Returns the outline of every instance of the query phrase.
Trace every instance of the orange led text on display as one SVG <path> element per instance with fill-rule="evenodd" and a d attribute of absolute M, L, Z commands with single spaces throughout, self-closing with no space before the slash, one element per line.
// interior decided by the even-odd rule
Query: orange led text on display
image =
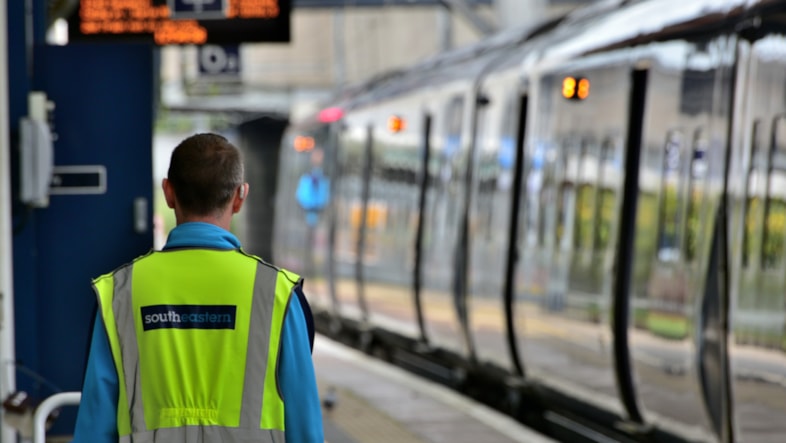
<path fill-rule="evenodd" d="M 80 0 L 79 16 L 80 20 L 79 29 L 83 35 L 100 34 L 152 34 L 156 45 L 176 44 L 203 44 L 207 42 L 207 30 L 196 20 L 171 20 L 168 6 L 153 6 L 150 0 Z M 228 19 L 276 19 L 280 13 L 279 0 L 229 0 L 226 14 Z"/>

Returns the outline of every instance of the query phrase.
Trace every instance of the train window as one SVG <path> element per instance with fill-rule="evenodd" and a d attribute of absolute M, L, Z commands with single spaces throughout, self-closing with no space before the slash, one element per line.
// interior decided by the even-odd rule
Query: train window
<path fill-rule="evenodd" d="M 476 222 L 487 240 L 491 241 L 494 230 L 494 201 L 493 196 L 495 191 L 500 183 L 498 179 L 499 173 L 498 155 L 491 152 L 487 141 L 491 117 L 488 107 L 480 107 L 477 112 L 477 129 L 474 143 L 475 167 L 473 172 L 474 190 L 477 194 L 473 200 L 475 215 L 477 217 Z"/>
<path fill-rule="evenodd" d="M 547 235 L 549 224 L 549 210 L 546 208 L 551 208 L 556 198 L 556 182 L 557 166 L 556 153 L 553 148 L 544 148 L 541 150 L 543 159 L 542 186 L 540 195 L 539 210 L 538 244 L 542 246 L 546 246 Z M 537 152 L 534 157 L 537 158 Z"/>
<path fill-rule="evenodd" d="M 758 120 L 753 123 L 751 135 L 751 155 L 747 175 L 744 209 L 743 253 L 742 260 L 743 267 L 749 267 L 751 259 L 754 255 L 754 251 L 760 250 L 760 243 L 761 237 L 756 235 L 760 231 L 761 219 L 763 190 L 763 176 L 766 170 L 766 162 L 763 137 L 764 131 L 762 122 Z"/>
<path fill-rule="evenodd" d="M 616 214 L 617 186 L 616 181 L 619 174 L 619 162 L 617 158 L 617 144 L 614 138 L 609 137 L 605 139 L 601 145 L 600 150 L 597 180 L 597 196 L 595 204 L 595 228 L 593 242 L 593 249 L 597 252 L 605 251 L 610 242 L 611 231 Z"/>
<path fill-rule="evenodd" d="M 596 195 L 596 177 L 598 173 L 598 159 L 593 155 L 596 150 L 594 141 L 590 139 L 581 140 L 576 166 L 576 173 L 575 177 L 576 189 L 575 213 L 574 221 L 573 242 L 575 250 L 592 248 L 594 234 Z"/>
<path fill-rule="evenodd" d="M 501 121 L 499 144 L 499 150 L 497 156 L 498 164 L 500 169 L 497 184 L 498 189 L 507 190 L 511 187 L 514 177 L 515 162 L 517 157 L 516 134 L 519 111 L 517 107 L 517 101 L 515 96 L 511 96 L 504 105 L 504 110 Z"/>
<path fill-rule="evenodd" d="M 542 237 L 540 228 L 546 207 L 541 200 L 544 188 L 545 158 L 545 153 L 542 146 L 537 146 L 533 151 L 527 167 L 524 201 L 524 233 L 522 238 L 526 239 L 526 244 L 532 246 L 536 244 L 542 244 Z"/>
<path fill-rule="evenodd" d="M 786 182 L 786 118 L 779 116 L 774 121 L 772 126 L 771 143 L 769 151 L 766 196 L 764 212 L 764 225 L 762 243 L 762 268 L 769 269 L 779 269 L 783 263 L 786 241 L 786 196 L 784 189 Z"/>
<path fill-rule="evenodd" d="M 579 151 L 578 140 L 575 138 L 570 138 L 563 144 L 565 155 L 558 158 L 558 163 L 556 176 L 560 177 L 558 186 L 556 203 L 557 215 L 555 231 L 555 243 L 558 248 L 569 249 L 571 236 L 567 230 L 573 227 L 571 221 L 575 215 L 574 210 L 575 191 L 574 188 L 578 169 Z"/>
<path fill-rule="evenodd" d="M 446 116 L 447 120 L 446 123 L 444 153 L 446 157 L 450 158 L 459 151 L 461 138 L 464 103 L 463 97 L 457 96 L 452 98 L 448 104 Z"/>
<path fill-rule="evenodd" d="M 682 163 L 681 154 L 683 133 L 675 130 L 668 133 L 664 147 L 661 177 L 661 191 L 659 209 L 658 260 L 665 262 L 671 262 L 680 260 L 679 236 L 680 204 L 679 180 Z"/>
<path fill-rule="evenodd" d="M 688 197 L 685 221 L 684 226 L 685 231 L 684 238 L 684 248 L 686 261 L 693 261 L 696 254 L 700 224 L 700 204 L 702 200 L 702 191 L 701 187 L 707 172 L 707 166 L 706 153 L 708 144 L 704 130 L 700 128 L 694 132 L 690 170 L 688 177 Z"/>

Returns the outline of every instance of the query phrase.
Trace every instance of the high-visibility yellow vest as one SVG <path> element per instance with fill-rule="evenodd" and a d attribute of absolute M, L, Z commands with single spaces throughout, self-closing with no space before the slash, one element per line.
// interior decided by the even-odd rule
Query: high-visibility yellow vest
<path fill-rule="evenodd" d="M 120 442 L 284 442 L 284 406 L 278 387 L 276 372 L 282 325 L 292 291 L 301 282 L 298 275 L 278 268 L 240 250 L 179 249 L 168 251 L 152 252 L 93 281 L 119 380 L 117 419 Z"/>

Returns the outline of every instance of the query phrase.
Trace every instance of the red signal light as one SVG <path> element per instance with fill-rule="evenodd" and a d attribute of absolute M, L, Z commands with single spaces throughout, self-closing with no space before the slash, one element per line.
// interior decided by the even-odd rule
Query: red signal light
<path fill-rule="evenodd" d="M 336 107 L 330 107 L 321 110 L 318 115 L 318 120 L 323 123 L 331 123 L 340 120 L 343 116 L 343 109 Z"/>

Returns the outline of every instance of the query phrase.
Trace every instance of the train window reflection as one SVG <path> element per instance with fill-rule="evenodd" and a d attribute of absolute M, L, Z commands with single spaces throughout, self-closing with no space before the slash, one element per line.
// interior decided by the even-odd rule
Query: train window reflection
<path fill-rule="evenodd" d="M 589 249 L 592 245 L 594 234 L 596 195 L 596 178 L 598 171 L 598 159 L 593 155 L 596 150 L 594 141 L 590 139 L 585 139 L 581 142 L 579 155 L 577 161 L 576 181 L 577 187 L 576 194 L 574 228 L 574 249 Z"/>
<path fill-rule="evenodd" d="M 784 255 L 786 219 L 786 181 L 786 120 L 782 117 L 778 117 L 773 121 L 771 143 L 769 151 L 766 196 L 764 211 L 764 225 L 762 241 L 762 269 L 778 269 L 783 262 Z"/>
<path fill-rule="evenodd" d="M 456 96 L 449 102 L 447 111 L 446 132 L 446 138 L 444 150 L 446 156 L 451 157 L 460 150 L 460 144 L 462 128 L 462 124 L 464 109 L 464 99 L 460 96 Z"/>
<path fill-rule="evenodd" d="M 671 262 L 680 260 L 679 236 L 680 206 L 679 178 L 682 163 L 681 154 L 683 136 L 681 131 L 669 131 L 664 145 L 663 160 L 661 174 L 661 191 L 659 209 L 658 260 L 665 262 Z"/>
<path fill-rule="evenodd" d="M 613 138 L 609 137 L 601 144 L 600 158 L 597 181 L 597 194 L 595 212 L 595 226 L 593 244 L 593 249 L 597 252 L 605 251 L 610 242 L 611 231 L 615 220 L 617 199 L 617 179 L 619 175 L 619 161 L 617 157 L 617 144 Z"/>
<path fill-rule="evenodd" d="M 539 207 L 543 208 L 540 212 L 538 231 L 538 244 L 544 246 L 546 245 L 548 234 L 552 220 L 550 211 L 545 208 L 551 208 L 557 196 L 556 185 L 557 187 L 557 164 L 556 151 L 550 147 L 547 149 L 543 149 L 544 154 L 543 157 L 544 164 L 543 171 L 543 186 L 540 195 L 541 199 Z"/>
<path fill-rule="evenodd" d="M 578 148 L 576 139 L 568 139 L 564 144 L 563 152 L 567 155 L 559 157 L 557 169 L 555 176 L 560 177 L 558 186 L 556 199 L 557 207 L 557 215 L 555 231 L 555 243 L 559 249 L 569 249 L 571 236 L 567 230 L 573 227 L 571 221 L 575 215 L 574 212 L 575 207 L 573 202 L 575 198 L 575 192 L 574 188 L 578 167 Z"/>
<path fill-rule="evenodd" d="M 756 235 L 760 230 L 761 222 L 763 187 L 766 162 L 763 136 L 764 132 L 762 122 L 757 120 L 753 125 L 751 135 L 751 154 L 746 183 L 747 188 L 745 194 L 743 246 L 742 266 L 748 268 L 751 264 L 751 260 L 754 256 L 753 251 L 760 250 L 760 244 L 761 236 Z"/>
<path fill-rule="evenodd" d="M 684 226 L 685 232 L 684 247 L 686 261 L 693 261 L 696 255 L 697 244 L 700 225 L 700 203 L 702 199 L 702 191 L 701 186 L 707 173 L 707 162 L 706 158 L 707 148 L 707 142 L 703 128 L 695 130 L 693 142 L 688 188 L 688 197 L 686 213 L 686 220 Z"/>

